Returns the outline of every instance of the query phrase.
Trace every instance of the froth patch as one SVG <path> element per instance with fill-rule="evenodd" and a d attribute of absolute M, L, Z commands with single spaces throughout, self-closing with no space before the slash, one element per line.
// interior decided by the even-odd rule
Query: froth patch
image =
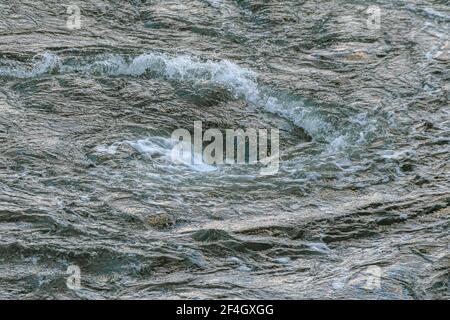
<path fill-rule="evenodd" d="M 46 53 L 29 69 L 19 65 L 15 67 L 0 69 L 0 76 L 6 76 L 22 78 L 26 78 L 38 76 L 57 68 L 58 73 L 85 73 L 104 76 L 140 76 L 150 71 L 154 75 L 174 81 L 194 82 L 208 82 L 214 85 L 220 86 L 230 91 L 237 99 L 244 99 L 248 103 L 285 118 L 291 121 L 296 125 L 303 128 L 310 136 L 317 140 L 330 142 L 336 139 L 338 132 L 315 111 L 300 99 L 283 100 L 273 91 L 265 89 L 258 84 L 256 73 L 233 62 L 226 60 L 214 61 L 208 60 L 204 61 L 187 55 L 172 56 L 161 53 L 150 52 L 133 57 L 112 54 L 95 56 L 91 59 L 84 58 L 80 60 L 66 59 L 62 63 L 62 59 L 53 54 Z"/>
<path fill-rule="evenodd" d="M 60 62 L 59 56 L 49 53 L 43 53 L 33 57 L 31 65 L 18 65 L 12 66 L 0 67 L 0 76 L 4 77 L 21 78 L 32 78 L 49 72 L 58 66 Z"/>

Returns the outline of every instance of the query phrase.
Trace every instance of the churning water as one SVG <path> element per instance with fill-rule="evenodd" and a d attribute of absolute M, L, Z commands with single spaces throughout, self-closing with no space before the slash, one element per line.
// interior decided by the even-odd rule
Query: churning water
<path fill-rule="evenodd" d="M 378 0 L 369 7 L 368 1 L 156 0 L 109 1 L 1 0 L 0 6 L 0 298 L 353 298 L 402 299 L 449 298 L 450 147 L 450 6 L 446 0 Z M 192 129 L 194 121 L 202 121 L 209 128 L 276 128 L 280 130 L 280 161 L 278 174 L 261 176 L 257 165 L 196 165 L 173 161 L 171 133 L 178 128 Z M 81 288 L 67 286 L 68 273 L 75 266 L 80 272 Z"/>

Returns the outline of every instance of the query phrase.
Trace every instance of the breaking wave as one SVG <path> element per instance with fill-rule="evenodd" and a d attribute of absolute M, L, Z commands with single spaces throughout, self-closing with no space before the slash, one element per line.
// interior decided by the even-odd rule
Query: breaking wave
<path fill-rule="evenodd" d="M 185 82 L 206 82 L 226 88 L 238 99 L 244 99 L 248 103 L 260 107 L 269 112 L 284 117 L 303 129 L 316 140 L 331 142 L 341 135 L 312 108 L 299 98 L 284 101 L 278 97 L 276 93 L 258 84 L 257 73 L 227 60 L 215 61 L 208 60 L 204 61 L 187 55 L 171 56 L 161 53 L 145 53 L 132 58 L 119 55 L 104 55 L 95 57 L 94 62 L 64 60 L 52 53 L 44 53 L 41 59 L 35 57 L 33 67 L 29 70 L 23 66 L 19 66 L 0 69 L 0 76 L 22 78 L 29 78 L 39 76 L 56 69 L 62 74 L 73 73 L 86 73 L 104 76 L 141 76 L 148 72 L 170 80 Z"/>
<path fill-rule="evenodd" d="M 192 170 L 200 172 L 210 172 L 218 170 L 215 166 L 209 165 L 202 161 L 202 156 L 192 152 L 191 157 L 188 153 L 184 154 L 177 152 L 173 152 L 174 147 L 177 143 L 177 141 L 169 138 L 159 137 L 150 137 L 145 139 L 129 140 L 114 143 L 110 145 L 100 145 L 95 148 L 96 152 L 101 154 L 116 155 L 118 148 L 122 145 L 128 145 L 140 154 L 150 160 L 157 160 L 162 161 L 166 165 L 168 164 L 186 167 Z"/>

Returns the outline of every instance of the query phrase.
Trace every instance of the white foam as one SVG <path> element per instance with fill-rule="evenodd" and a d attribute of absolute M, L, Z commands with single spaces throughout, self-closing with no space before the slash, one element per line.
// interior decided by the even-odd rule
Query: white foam
<path fill-rule="evenodd" d="M 324 243 L 310 243 L 308 246 L 313 250 L 314 250 L 321 253 L 328 253 L 330 252 L 330 248 Z"/>
<path fill-rule="evenodd" d="M 56 55 L 49 53 L 43 53 L 33 57 L 32 66 L 28 67 L 20 65 L 11 67 L 0 67 L 0 76 L 18 78 L 30 78 L 42 75 L 50 71 L 59 65 L 60 59 Z"/>

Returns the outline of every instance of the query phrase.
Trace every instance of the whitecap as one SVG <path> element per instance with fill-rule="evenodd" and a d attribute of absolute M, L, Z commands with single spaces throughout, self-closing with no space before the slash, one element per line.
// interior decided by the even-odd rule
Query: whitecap
<path fill-rule="evenodd" d="M 187 157 L 172 151 L 178 142 L 170 138 L 160 137 L 152 137 L 148 138 L 135 140 L 126 140 L 121 142 L 117 142 L 111 145 L 100 145 L 95 148 L 96 152 L 109 154 L 112 155 L 116 153 L 118 148 L 121 144 L 127 144 L 145 157 L 151 160 L 159 160 L 168 165 L 173 166 L 186 167 L 192 170 L 200 172 L 209 172 L 216 171 L 217 167 L 207 164 L 202 161 L 202 156 L 194 153 L 192 157 Z M 193 150 L 193 145 L 191 149 Z"/>
<path fill-rule="evenodd" d="M 231 92 L 235 98 L 245 99 L 248 103 L 285 118 L 302 128 L 313 138 L 330 142 L 338 138 L 339 133 L 315 111 L 298 98 L 282 99 L 277 97 L 277 93 L 260 86 L 257 81 L 257 74 L 251 70 L 247 69 L 227 60 L 213 61 L 209 60 L 203 61 L 197 58 L 186 55 L 171 56 L 161 53 L 150 52 L 133 57 L 122 56 L 114 54 L 95 56 L 93 62 L 79 61 L 75 62 L 68 60 L 64 63 L 60 63 L 61 59 L 52 54 L 44 54 L 44 60 L 36 65 L 31 71 L 25 71 L 23 67 L 18 66 L 12 69 L 0 69 L 0 75 L 6 75 L 20 77 L 32 77 L 45 73 L 57 65 L 60 73 L 69 73 L 78 72 L 103 75 L 117 76 L 121 75 L 140 76 L 148 72 L 161 77 L 176 81 L 199 82 L 208 82 L 225 88 Z"/>
<path fill-rule="evenodd" d="M 18 78 L 32 78 L 47 73 L 55 68 L 59 65 L 60 61 L 59 56 L 49 53 L 44 53 L 34 56 L 33 58 L 31 66 L 18 65 L 10 67 L 0 67 L 0 76 Z"/>

